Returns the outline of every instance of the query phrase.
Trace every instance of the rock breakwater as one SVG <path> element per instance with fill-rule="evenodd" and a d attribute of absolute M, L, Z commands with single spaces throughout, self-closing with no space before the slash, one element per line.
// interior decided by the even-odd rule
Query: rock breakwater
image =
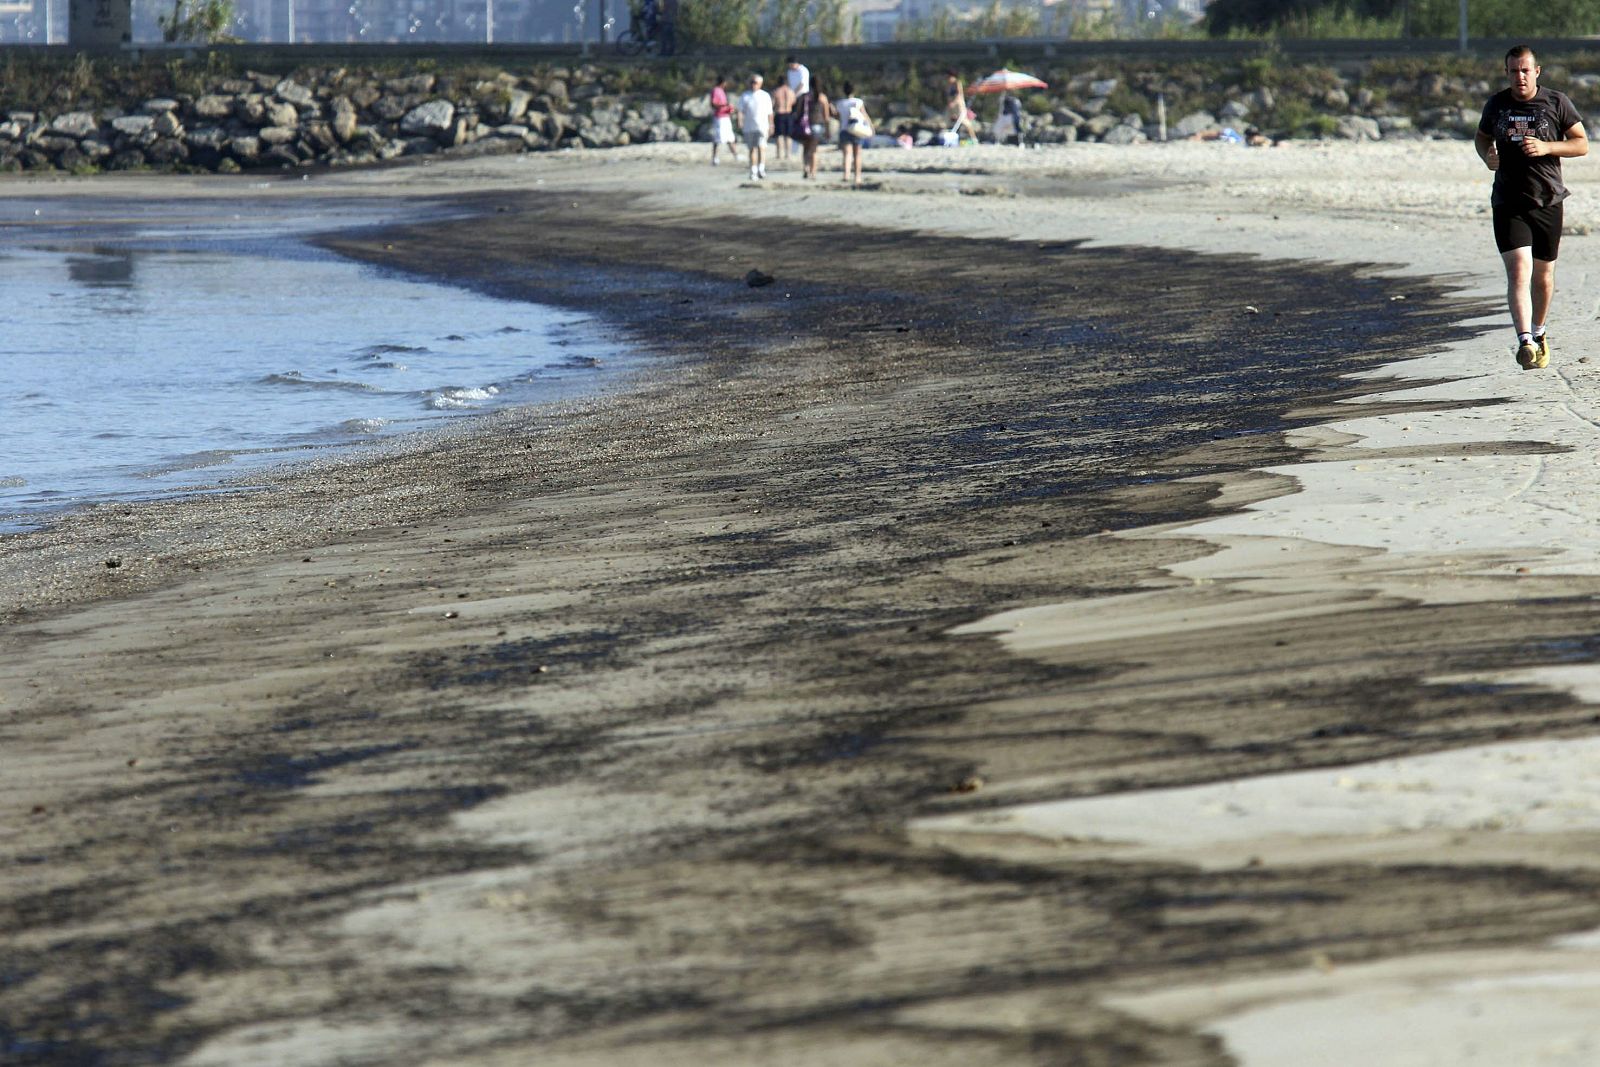
<path fill-rule="evenodd" d="M 0 82 L 0 172 L 165 169 L 216 171 L 359 165 L 438 154 L 467 156 L 708 139 L 710 68 L 703 66 L 551 65 L 515 72 L 485 68 L 438 69 L 422 61 L 399 69 L 299 68 L 283 72 L 189 70 L 140 81 L 136 72 L 87 69 L 74 91 L 62 94 L 70 79 L 53 69 L 32 88 Z M 1312 138 L 1335 140 L 1470 139 L 1483 101 L 1498 87 L 1481 63 L 1440 57 L 1345 67 L 1274 63 L 1269 58 L 1230 63 L 1059 63 L 1035 68 L 1052 87 L 1023 95 L 1022 139 L 1030 143 L 1101 142 L 1123 144 L 1166 138 L 1255 135 L 1261 140 Z M 824 86 L 854 81 L 884 133 L 921 145 L 936 143 L 945 125 L 941 68 L 928 64 L 816 70 Z M 1580 69 L 1597 61 L 1579 56 L 1569 64 L 1547 59 L 1545 82 L 1568 91 L 1586 116 L 1600 113 L 1600 71 Z M 987 138 L 998 106 L 982 96 L 973 100 L 979 134 Z M 728 69 L 738 75 L 746 64 L 776 77 L 782 64 L 744 57 Z"/>
<path fill-rule="evenodd" d="M 674 103 L 607 93 L 597 74 L 555 69 L 536 76 L 499 75 L 467 82 L 421 73 L 386 78 L 345 71 L 301 71 L 287 77 L 253 72 L 216 81 L 198 93 L 148 97 L 119 106 L 83 107 L 65 111 L 8 110 L 0 123 L 0 171 L 51 170 L 191 169 L 221 172 L 314 165 L 349 166 L 434 154 L 491 155 L 560 147 L 613 147 L 643 142 L 688 141 L 700 118 L 697 101 Z"/>

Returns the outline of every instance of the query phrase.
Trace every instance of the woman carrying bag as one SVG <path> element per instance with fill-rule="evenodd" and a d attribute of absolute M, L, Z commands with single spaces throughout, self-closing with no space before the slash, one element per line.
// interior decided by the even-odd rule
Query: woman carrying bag
<path fill-rule="evenodd" d="M 834 111 L 840 122 L 839 143 L 843 157 L 843 181 L 852 181 L 857 186 L 861 185 L 862 155 L 862 146 L 873 134 L 873 127 L 863 101 L 855 95 L 852 83 L 846 81 L 843 85 L 844 98 L 839 101 Z"/>

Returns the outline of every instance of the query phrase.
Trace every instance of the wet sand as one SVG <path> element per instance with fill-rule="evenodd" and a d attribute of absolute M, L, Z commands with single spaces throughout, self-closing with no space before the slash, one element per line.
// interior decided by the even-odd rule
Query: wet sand
<path fill-rule="evenodd" d="M 1569 761 L 1548 764 L 1570 818 L 1545 826 L 1363 823 L 1361 813 L 1289 818 L 1226 838 L 1191 813 L 1222 802 L 1182 791 L 1326 770 L 1346 796 L 1416 798 L 1363 765 L 1596 735 L 1600 722 L 1584 684 L 1597 621 L 1582 502 L 1559 513 L 1539 493 L 1585 492 L 1583 420 L 1550 416 L 1584 409 L 1588 242 L 1564 251 L 1557 373 L 1525 376 L 1509 360 L 1472 174 L 1439 146 L 1215 152 L 1203 145 L 1107 151 L 888 153 L 870 192 L 779 180 L 751 188 L 687 151 L 638 150 L 315 177 L 246 195 L 442 199 L 472 215 L 329 238 L 341 253 L 503 294 L 597 309 L 656 358 L 623 389 L 590 401 L 502 414 L 395 449 L 272 476 L 266 492 L 100 510 L 1 544 L 6 911 L 0 1049 L 17 1062 L 580 1064 L 1309 1063 L 1295 1041 L 1356 1006 L 1436 1005 L 1358 1049 L 1371 1062 L 1462 1062 L 1437 1040 L 1463 1003 L 1515 1003 L 1439 983 L 1465 971 L 1513 992 L 1552 974 L 1581 989 L 1595 965 L 1583 933 L 1600 927 L 1600 870 L 1572 860 L 1600 831 Z M 242 184 L 174 179 L 17 185 L 27 196 L 239 197 Z M 1513 1050 L 1580 1064 L 1595 1036 L 1560 1013 L 1505 1027 Z M 1174 846 L 1138 828 L 1193 826 Z M 1470 468 L 1443 485 L 1413 466 Z M 1130 806 L 1107 822 L 1076 801 Z M 1531 802 L 1480 790 L 1505 815 Z"/>

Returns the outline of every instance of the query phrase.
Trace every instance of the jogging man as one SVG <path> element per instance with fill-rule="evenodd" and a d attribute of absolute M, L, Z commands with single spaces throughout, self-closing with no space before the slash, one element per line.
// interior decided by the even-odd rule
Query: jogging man
<path fill-rule="evenodd" d="M 1541 69 L 1531 48 L 1524 45 L 1512 48 L 1504 58 L 1509 87 L 1490 98 L 1484 108 L 1475 140 L 1477 153 L 1495 176 L 1491 201 L 1495 239 L 1506 269 L 1509 307 L 1518 342 L 1516 360 L 1526 370 L 1548 366 L 1550 347 L 1545 324 L 1554 291 L 1554 272 L 1561 236 L 1564 198 L 1569 194 L 1563 183 L 1561 159 L 1586 156 L 1589 145 L 1581 117 L 1567 95 L 1537 85 Z"/>

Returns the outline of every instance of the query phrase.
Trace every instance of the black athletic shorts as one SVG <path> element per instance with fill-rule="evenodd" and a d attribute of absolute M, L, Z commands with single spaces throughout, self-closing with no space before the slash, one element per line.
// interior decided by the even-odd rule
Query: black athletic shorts
<path fill-rule="evenodd" d="M 1559 202 L 1547 207 L 1516 210 L 1498 206 L 1493 207 L 1493 229 L 1498 250 L 1502 253 L 1519 248 L 1531 246 L 1534 260 L 1553 261 L 1557 259 L 1563 222 L 1563 204 Z"/>

